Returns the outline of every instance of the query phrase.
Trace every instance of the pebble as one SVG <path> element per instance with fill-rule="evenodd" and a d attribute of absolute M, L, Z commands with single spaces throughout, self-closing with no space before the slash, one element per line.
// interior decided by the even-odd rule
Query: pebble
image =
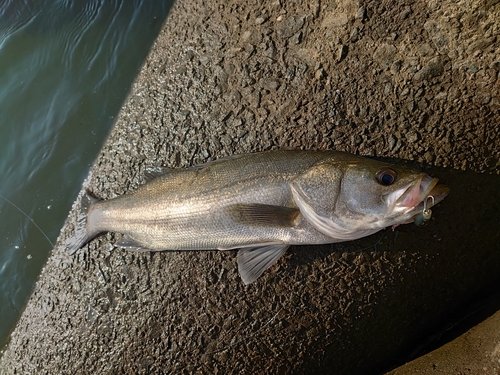
<path fill-rule="evenodd" d="M 360 145 L 363 141 L 363 138 L 359 135 L 353 135 L 351 138 L 351 145 L 354 146 Z"/>
<path fill-rule="evenodd" d="M 402 20 L 406 19 L 411 13 L 411 9 L 410 6 L 406 6 L 399 14 L 399 18 Z"/>
<path fill-rule="evenodd" d="M 300 44 L 302 40 L 302 33 L 300 30 L 299 32 L 295 34 L 289 39 L 291 43 L 296 44 Z"/>
<path fill-rule="evenodd" d="M 361 20 L 361 21 L 364 20 L 366 14 L 366 10 L 365 6 L 361 6 L 357 11 L 356 15 L 356 19 Z"/>
<path fill-rule="evenodd" d="M 395 136 L 391 134 L 388 139 L 388 141 L 389 149 L 392 150 L 395 148 L 397 141 L 396 137 Z"/>
<path fill-rule="evenodd" d="M 412 143 L 416 143 L 419 139 L 419 136 L 417 132 L 412 130 L 412 131 L 407 132 L 405 136 L 408 142 Z"/>
<path fill-rule="evenodd" d="M 387 96 L 391 94 L 393 87 L 394 86 L 390 83 L 386 83 L 384 89 L 384 95 Z"/>
<path fill-rule="evenodd" d="M 348 51 L 348 47 L 345 45 L 340 45 L 337 50 L 337 54 L 336 59 L 337 62 L 341 62 L 347 55 Z"/>
<path fill-rule="evenodd" d="M 434 50 L 428 43 L 424 43 L 416 46 L 416 49 L 420 56 L 424 57 L 425 56 L 429 56 L 433 55 L 435 51 Z"/>
<path fill-rule="evenodd" d="M 430 60 L 428 64 L 415 73 L 414 80 L 419 81 L 428 80 L 435 77 L 441 76 L 444 72 L 444 67 L 442 63 L 439 58 L 435 58 Z"/>
<path fill-rule="evenodd" d="M 325 15 L 325 16 L 321 25 L 323 27 L 329 29 L 333 29 L 341 27 L 349 23 L 349 18 L 347 14 L 342 12 L 334 11 Z"/>
<path fill-rule="evenodd" d="M 350 40 L 351 42 L 355 42 L 358 41 L 359 37 L 359 31 L 360 31 L 359 27 L 355 26 L 352 30 L 350 36 Z"/>
<path fill-rule="evenodd" d="M 386 43 L 382 43 L 384 44 L 379 45 L 375 51 L 373 55 L 374 60 L 379 62 L 383 68 L 389 68 L 394 61 L 397 53 L 397 48 L 392 45 Z"/>
<path fill-rule="evenodd" d="M 255 19 L 255 24 L 258 25 L 262 24 L 267 21 L 267 18 L 261 17 L 259 17 Z"/>
<path fill-rule="evenodd" d="M 295 34 L 301 29 L 305 22 L 305 18 L 301 16 L 294 16 L 289 18 L 288 18 L 280 23 L 277 28 L 277 35 L 281 38 L 286 39 L 291 37 Z"/>
<path fill-rule="evenodd" d="M 402 66 L 402 62 L 401 60 L 397 60 L 391 64 L 390 71 L 392 74 L 396 74 L 400 72 Z"/>

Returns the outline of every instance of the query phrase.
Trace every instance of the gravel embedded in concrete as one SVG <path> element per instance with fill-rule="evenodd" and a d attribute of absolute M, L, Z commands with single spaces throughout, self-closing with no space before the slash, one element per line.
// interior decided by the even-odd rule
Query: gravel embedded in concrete
<path fill-rule="evenodd" d="M 352 2 L 348 0 L 295 2 L 179 1 L 175 4 L 85 184 L 98 196 L 109 199 L 135 189 L 144 181 L 145 168 L 153 166 L 184 167 L 232 154 L 279 148 L 332 149 L 434 165 L 429 171 L 451 187 L 451 195 L 435 209 L 433 219 L 427 227 L 401 226 L 358 241 L 331 246 L 295 247 L 253 285 L 244 286 L 237 273 L 235 252 L 174 252 L 139 254 L 110 249 L 119 235 L 103 234 L 72 257 L 56 245 L 0 361 L 0 374 L 109 373 L 241 374 L 306 373 L 366 374 L 387 368 L 418 339 L 427 334 L 452 311 L 497 277 L 500 261 L 499 244 L 500 120 L 500 41 L 497 36 L 500 25 L 500 6 L 497 2 L 449 1 Z M 58 243 L 72 235 L 74 215 L 72 211 Z"/>

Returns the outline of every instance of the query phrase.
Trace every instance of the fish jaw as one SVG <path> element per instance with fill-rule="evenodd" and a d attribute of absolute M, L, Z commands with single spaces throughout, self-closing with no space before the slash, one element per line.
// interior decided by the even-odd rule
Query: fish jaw
<path fill-rule="evenodd" d="M 450 192 L 450 188 L 448 186 L 444 185 L 437 185 L 432 188 L 432 189 L 429 194 L 430 197 L 431 195 L 434 199 L 430 206 L 431 207 L 443 200 L 449 193 Z"/>
<path fill-rule="evenodd" d="M 426 174 L 421 174 L 414 183 L 412 183 L 390 194 L 388 198 L 388 204 L 392 211 L 408 213 L 416 212 L 424 208 L 424 203 L 430 196 L 433 200 L 428 200 L 426 209 L 428 209 L 440 202 L 448 195 L 450 189 L 445 185 L 439 185 L 437 184 L 439 180 L 431 177 Z"/>

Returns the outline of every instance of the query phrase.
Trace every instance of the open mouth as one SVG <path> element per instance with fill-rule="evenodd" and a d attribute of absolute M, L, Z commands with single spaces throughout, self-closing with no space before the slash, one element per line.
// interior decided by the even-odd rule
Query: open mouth
<path fill-rule="evenodd" d="M 416 182 L 407 188 L 405 192 L 395 201 L 395 206 L 403 208 L 424 209 L 425 204 L 425 209 L 429 209 L 444 199 L 449 194 L 449 188 L 445 185 L 437 185 L 438 181 L 438 178 L 433 178 L 423 173 Z"/>

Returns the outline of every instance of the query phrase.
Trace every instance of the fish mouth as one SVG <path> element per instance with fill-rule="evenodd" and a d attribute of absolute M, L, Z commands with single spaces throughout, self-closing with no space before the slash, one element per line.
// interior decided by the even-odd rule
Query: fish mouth
<path fill-rule="evenodd" d="M 439 185 L 437 184 L 439 180 L 437 178 L 433 178 L 425 174 L 422 174 L 415 183 L 406 188 L 405 192 L 395 201 L 395 207 L 399 207 L 405 209 L 419 209 L 424 207 L 424 200 L 428 202 L 426 208 L 430 208 L 444 199 L 448 194 L 450 190 L 447 185 Z M 432 199 L 427 199 L 428 197 L 432 197 Z"/>

